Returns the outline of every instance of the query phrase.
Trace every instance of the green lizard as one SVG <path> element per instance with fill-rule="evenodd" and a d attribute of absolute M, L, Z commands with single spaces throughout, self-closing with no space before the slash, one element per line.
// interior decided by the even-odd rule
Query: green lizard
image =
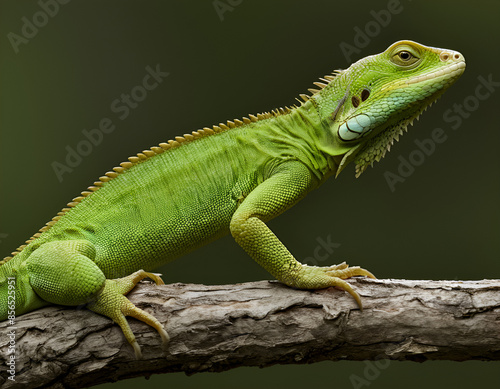
<path fill-rule="evenodd" d="M 0 321 L 51 304 L 75 306 L 85 304 L 91 310 L 109 317 L 118 323 L 139 359 L 141 351 L 125 317 L 132 316 L 154 327 L 166 344 L 169 338 L 162 325 L 151 315 L 133 305 L 125 296 L 141 279 L 148 277 L 162 285 L 161 277 L 141 269 L 150 270 L 220 237 L 230 232 L 236 241 L 245 251 L 278 280 L 290 286 L 303 289 L 317 289 L 337 286 L 349 292 L 361 307 L 360 297 L 344 279 L 354 276 L 374 276 L 366 270 L 344 264 L 327 267 L 308 266 L 299 263 L 267 226 L 266 222 L 288 209 L 332 175 L 337 176 L 351 161 L 355 161 L 357 177 L 372 163 L 381 159 L 408 126 L 451 85 L 458 79 L 465 69 L 465 59 L 459 52 L 429 47 L 410 41 L 399 41 L 382 53 L 364 58 L 342 71 L 337 71 L 315 83 L 319 89 L 310 89 L 312 95 L 303 95 L 300 106 L 288 107 L 199 130 L 143 151 L 106 174 L 75 199 L 12 255 L 0 262 Z"/>

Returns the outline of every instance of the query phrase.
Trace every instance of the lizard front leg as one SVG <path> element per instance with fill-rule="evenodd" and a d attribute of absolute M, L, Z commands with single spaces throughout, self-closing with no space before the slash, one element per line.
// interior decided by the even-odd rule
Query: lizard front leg
<path fill-rule="evenodd" d="M 316 179 L 307 167 L 298 161 L 292 161 L 281 164 L 273 174 L 253 190 L 242 202 L 237 209 L 232 218 L 230 226 L 231 234 L 239 245 L 257 262 L 277 279 L 287 285 L 301 289 L 320 289 L 335 286 L 342 288 L 351 294 L 362 308 L 360 297 L 344 279 L 354 276 L 366 276 L 375 278 L 370 272 L 358 267 L 349 267 L 345 264 L 327 267 L 320 267 L 304 265 L 297 261 L 265 223 L 292 206 L 307 194 L 316 184 Z"/>

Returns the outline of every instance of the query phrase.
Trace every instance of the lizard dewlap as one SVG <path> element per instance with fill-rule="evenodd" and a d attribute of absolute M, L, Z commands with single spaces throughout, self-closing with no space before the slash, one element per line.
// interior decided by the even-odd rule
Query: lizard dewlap
<path fill-rule="evenodd" d="M 125 296 L 142 279 L 148 277 L 162 285 L 162 279 L 148 271 L 229 233 L 248 254 L 278 280 L 294 288 L 317 289 L 337 286 L 349 292 L 361 307 L 360 297 L 344 279 L 354 276 L 374 276 L 366 270 L 344 264 L 324 267 L 307 266 L 299 263 L 265 223 L 288 209 L 331 176 L 336 176 L 353 160 L 357 177 L 370 165 L 382 158 L 407 127 L 450 86 L 458 79 L 465 69 L 465 59 L 459 52 L 429 47 L 410 41 L 399 41 L 382 53 L 364 58 L 345 69 L 326 76 L 316 83 L 311 95 L 303 95 L 300 106 L 287 107 L 198 130 L 139 153 L 108 172 L 71 202 L 28 241 L 0 263 L 0 320 L 4 320 L 14 313 L 19 315 L 49 304 L 78 306 L 84 304 L 91 310 L 114 319 L 139 358 L 141 351 L 125 317 L 132 316 L 153 326 L 160 334 L 165 344 L 169 338 L 161 323 L 151 315 L 133 305 Z M 15 308 L 8 297 L 11 277 L 15 277 Z"/>

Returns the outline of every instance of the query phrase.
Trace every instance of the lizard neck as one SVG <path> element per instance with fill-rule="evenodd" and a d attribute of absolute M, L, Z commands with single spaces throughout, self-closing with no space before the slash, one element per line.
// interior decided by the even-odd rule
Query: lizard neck
<path fill-rule="evenodd" d="M 322 181 L 331 176 L 336 174 L 341 157 L 346 152 L 338 149 L 335 145 L 335 139 L 333 135 L 331 123 L 321 117 L 315 100 L 311 99 L 295 109 L 288 115 L 275 119 L 286 121 L 288 125 L 289 131 L 295 138 L 294 147 L 299 150 L 297 157 L 303 163 L 310 168 L 313 173 Z"/>

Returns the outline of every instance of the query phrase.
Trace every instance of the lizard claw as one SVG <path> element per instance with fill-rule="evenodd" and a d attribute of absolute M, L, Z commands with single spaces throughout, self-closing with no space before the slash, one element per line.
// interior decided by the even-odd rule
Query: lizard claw
<path fill-rule="evenodd" d="M 344 290 L 350 294 L 355 300 L 361 311 L 363 310 L 361 299 L 358 293 L 353 289 L 351 285 L 344 280 L 344 279 L 356 276 L 366 276 L 373 279 L 377 278 L 369 271 L 358 266 L 349 267 L 345 262 L 338 265 L 335 265 L 325 269 L 325 273 L 329 276 L 333 278 L 332 282 L 334 286 L 338 287 Z"/>
<path fill-rule="evenodd" d="M 325 269 L 326 273 L 329 275 L 343 279 L 348 278 L 355 276 L 366 276 L 373 279 L 377 279 L 372 273 L 365 269 L 361 268 L 357 266 L 350 267 L 344 262 L 338 265 L 335 265 Z"/>
<path fill-rule="evenodd" d="M 344 261 L 343 263 L 326 267 L 321 267 L 302 265 L 300 275 L 289 285 L 304 289 L 321 289 L 331 287 L 337 287 L 342 289 L 349 293 L 355 300 L 360 309 L 363 310 L 360 296 L 345 279 L 356 276 L 366 276 L 370 278 L 377 278 L 370 272 L 357 266 L 350 267 Z"/>
<path fill-rule="evenodd" d="M 137 359 L 142 359 L 142 354 L 139 346 L 126 318 L 126 316 L 131 316 L 155 328 L 162 338 L 162 343 L 164 350 L 170 339 L 168 334 L 164 329 L 162 325 L 155 317 L 131 303 L 125 295 L 141 280 L 145 278 L 150 278 L 158 285 L 164 284 L 162 279 L 157 275 L 140 270 L 128 276 L 117 279 L 107 280 L 103 289 L 94 302 L 90 303 L 88 308 L 95 312 L 99 313 L 111 318 L 114 322 L 118 324 L 122 330 L 125 337 L 133 348 Z"/>

